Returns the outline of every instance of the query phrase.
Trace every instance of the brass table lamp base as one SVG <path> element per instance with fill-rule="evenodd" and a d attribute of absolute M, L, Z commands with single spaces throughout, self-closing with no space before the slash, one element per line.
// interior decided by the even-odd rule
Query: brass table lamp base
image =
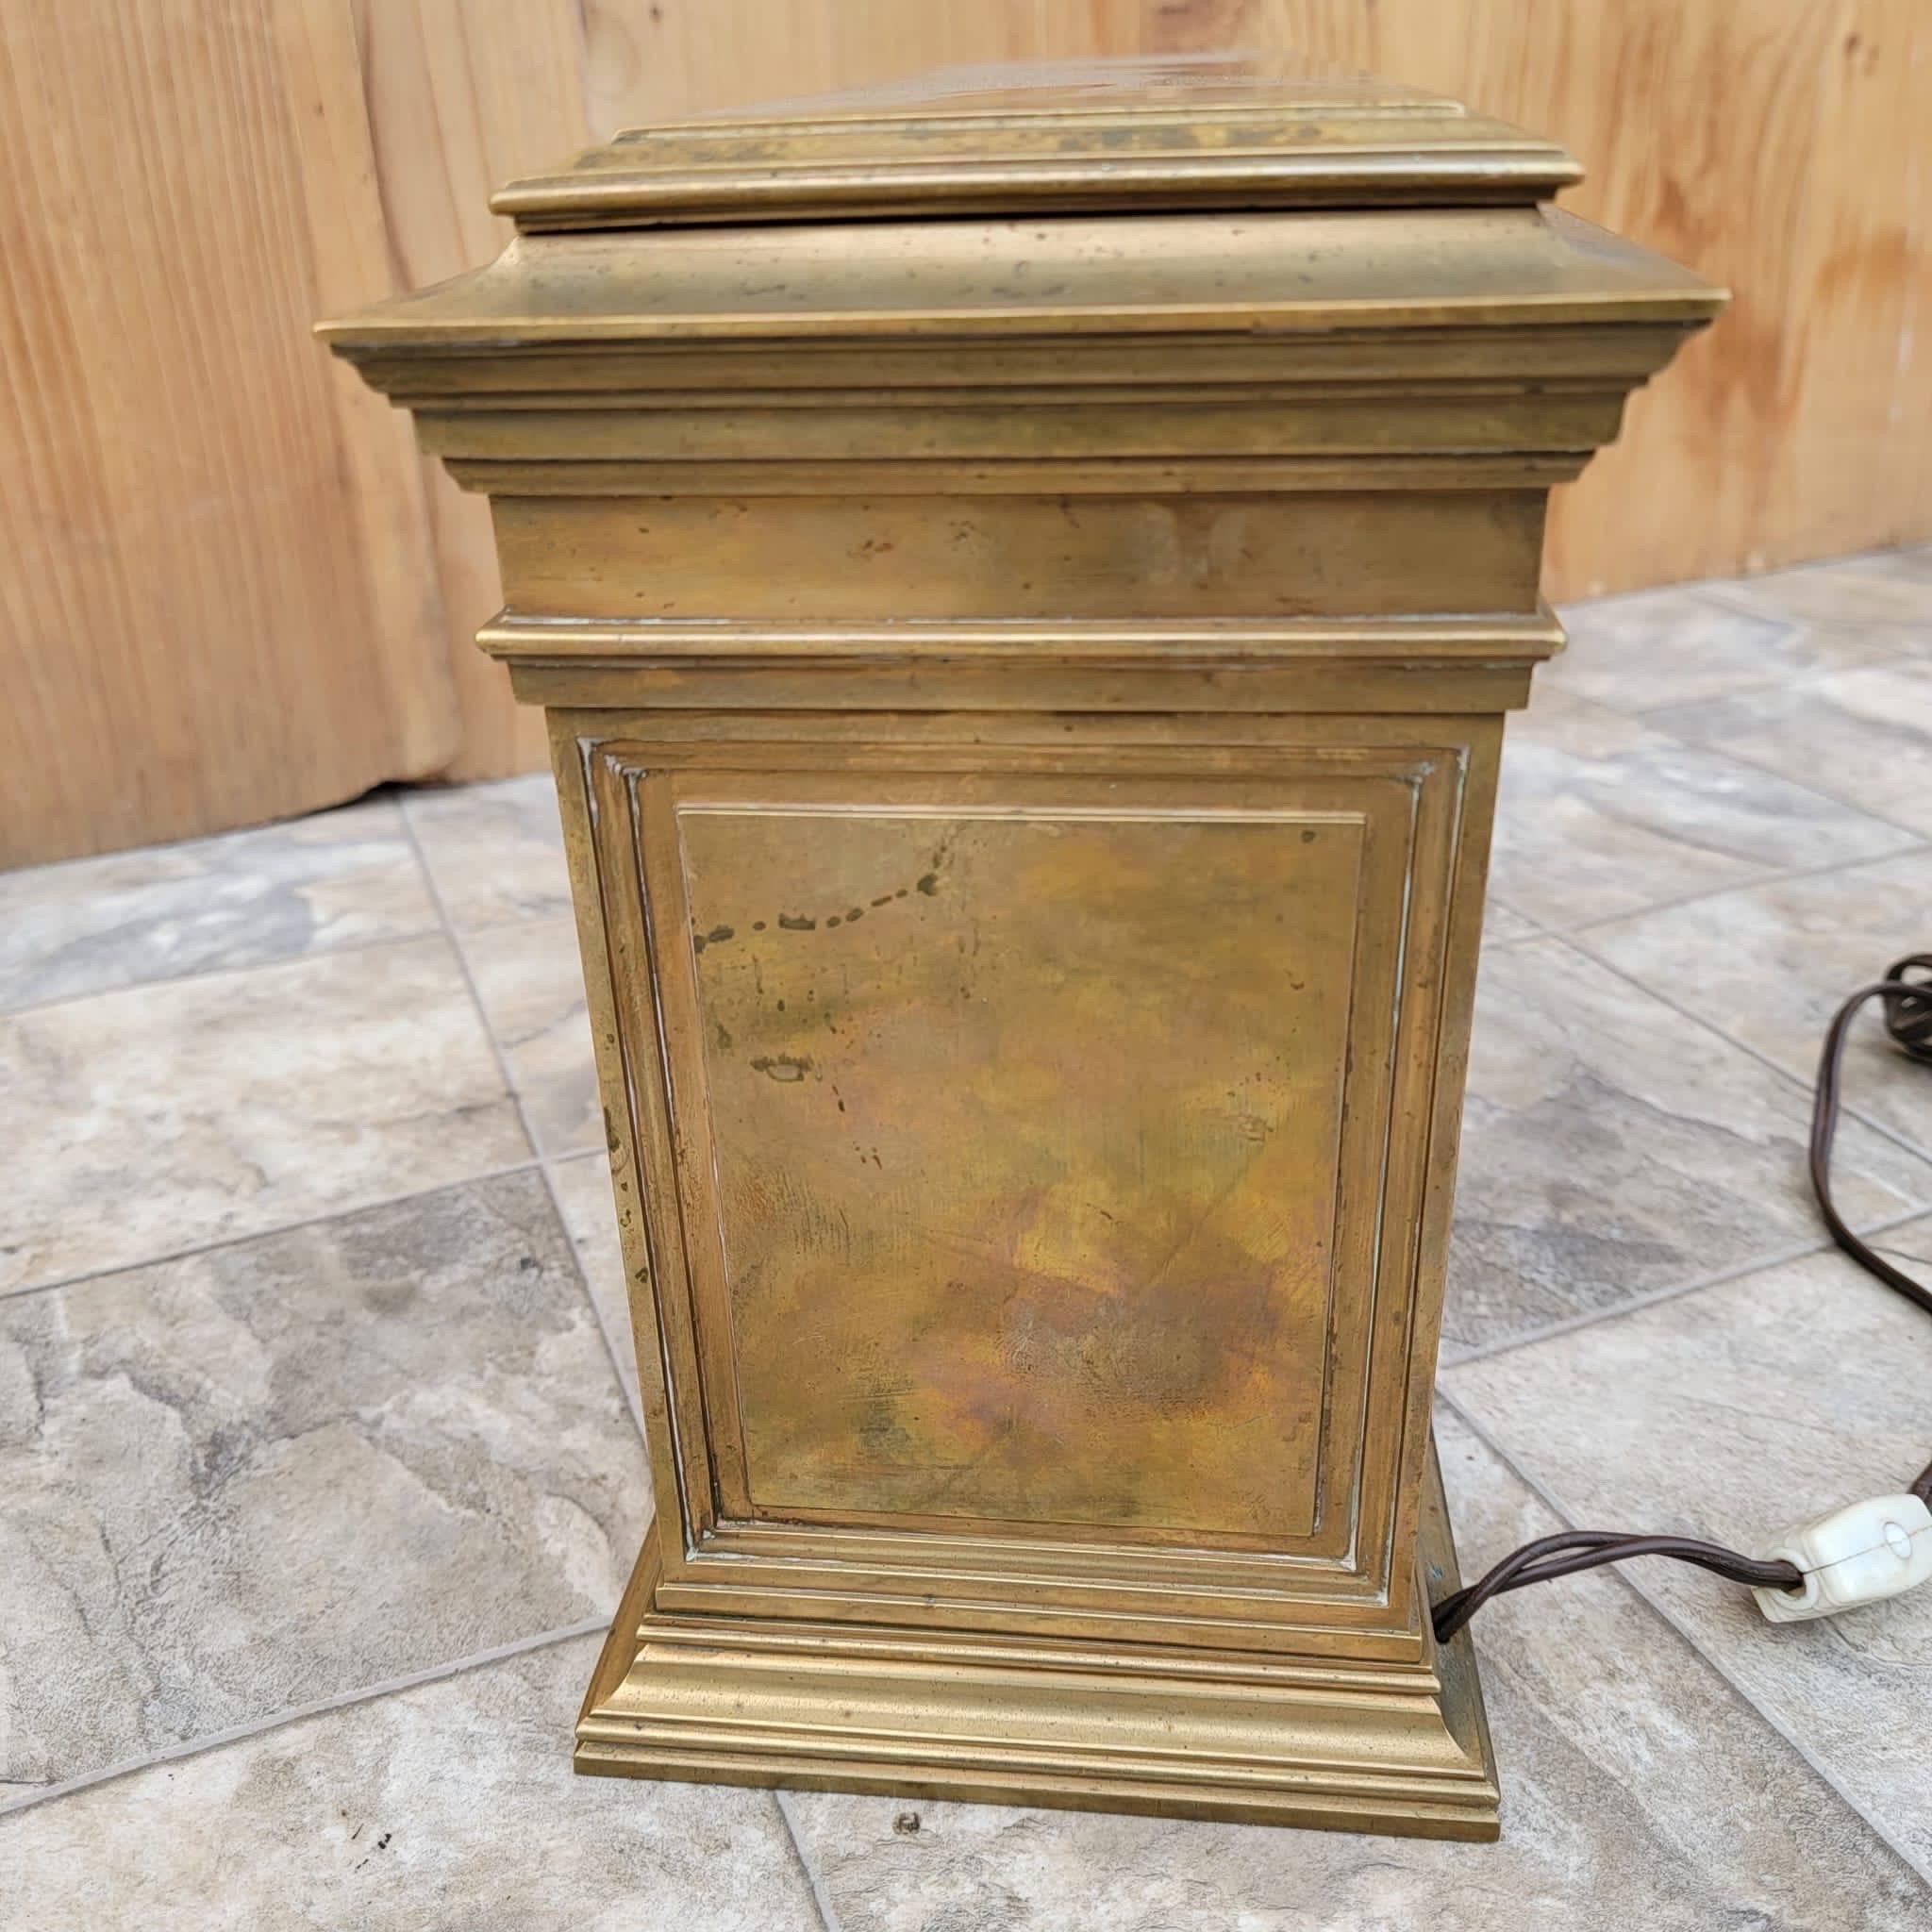
<path fill-rule="evenodd" d="M 634 132 L 497 198 L 520 233 L 496 264 L 327 330 L 492 512 L 508 608 L 480 639 L 547 716 L 607 1124 L 658 1526 L 631 1584 L 576 1734 L 580 1769 L 1479 1838 L 1497 1832 L 1497 1788 L 1468 1642 L 1434 1644 L 1427 1606 L 1456 1580 L 1429 1417 L 1502 724 L 1561 634 L 1538 594 L 1545 496 L 1616 431 L 1624 401 L 1719 304 L 1698 278 L 1546 206 L 1578 171 L 1562 150 L 1441 102 L 1357 80 L 1285 86 L 1222 64 L 1154 64 L 990 95 L 942 82 L 930 95 Z"/>

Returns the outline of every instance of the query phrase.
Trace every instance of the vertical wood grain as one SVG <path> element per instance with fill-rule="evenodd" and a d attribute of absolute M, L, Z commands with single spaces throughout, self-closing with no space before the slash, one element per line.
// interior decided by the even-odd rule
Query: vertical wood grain
<path fill-rule="evenodd" d="M 322 155 L 310 139 L 305 77 L 270 12 L 198 0 L 130 0 L 119 8 L 46 8 L 8 0 L 0 8 L 0 381 L 9 402 L 0 468 L 0 863 L 166 838 L 300 811 L 353 795 L 378 780 L 433 770 L 456 749 L 440 611 L 422 585 L 422 490 L 406 434 L 352 392 L 307 337 L 319 300 L 350 283 L 333 229 L 313 233 L 315 175 L 326 170 L 342 192 L 332 218 L 367 224 L 375 210 L 352 193 L 353 158 Z"/>
<path fill-rule="evenodd" d="M 1802 227 L 1791 242 L 1790 315 L 1785 344 L 1784 390 L 1789 408 L 1789 457 L 1775 465 L 1774 522 L 1790 543 L 1813 555 L 1922 540 L 1932 525 L 1932 366 L 1927 359 L 1932 311 L 1932 13 L 1918 0 L 1850 0 L 1834 11 L 1817 78 L 1822 91 L 1814 153 L 1818 161 Z M 1773 538 L 1769 555 L 1786 547 Z"/>
<path fill-rule="evenodd" d="M 488 7 L 465 6 L 461 0 L 354 0 L 354 17 L 389 248 L 398 290 L 422 286 L 488 261 L 505 245 L 510 227 L 489 212 L 489 196 L 504 179 L 547 166 L 587 143 L 583 25 L 575 0 L 495 0 Z M 541 717 L 514 704 L 504 670 L 474 648 L 474 634 L 501 604 L 487 505 L 459 491 L 439 464 L 425 458 L 436 578 L 447 616 L 449 657 L 460 728 L 459 744 L 443 776 L 489 776 L 539 768 L 548 760 Z"/>

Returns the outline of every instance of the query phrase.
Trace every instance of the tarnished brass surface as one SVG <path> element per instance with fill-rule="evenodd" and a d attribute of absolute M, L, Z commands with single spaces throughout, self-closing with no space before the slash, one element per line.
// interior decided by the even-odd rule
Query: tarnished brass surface
<path fill-rule="evenodd" d="M 692 931 L 720 1240 L 751 1514 L 805 1521 L 927 1517 L 1181 1538 L 1304 1539 L 1313 1530 L 1342 1094 L 1364 827 L 1359 814 L 1289 803 L 1278 785 L 1143 784 L 961 780 L 942 802 L 908 799 L 906 785 L 761 784 L 747 797 L 688 795 L 676 808 Z"/>
<path fill-rule="evenodd" d="M 525 229 L 495 266 L 326 330 L 493 508 L 509 607 L 482 638 L 549 715 L 636 1327 L 658 1520 L 578 1727 L 583 1769 L 911 1791 L 1479 1837 L 1495 1831 L 1496 1790 L 1467 1645 L 1435 1646 L 1425 1610 L 1452 1569 L 1427 1423 L 1501 720 L 1559 638 L 1536 586 L 1544 497 L 1614 431 L 1624 398 L 1721 299 L 1680 271 L 1536 204 L 1574 168 L 1549 145 L 1374 85 L 1295 95 L 1220 69 L 1192 94 L 1158 68 L 1123 92 L 892 103 L 627 137 L 504 198 Z"/>
<path fill-rule="evenodd" d="M 764 222 L 1103 208 L 1300 206 L 1537 200 L 1581 177 L 1575 161 L 1557 146 L 1469 113 L 1459 105 L 1359 76 L 1277 83 L 1257 94 L 1239 62 L 1136 62 L 1133 86 L 1068 86 L 1047 69 L 1026 86 L 1024 72 L 990 85 L 984 75 L 902 89 L 899 99 L 857 96 L 624 133 L 558 172 L 508 184 L 491 202 L 528 229 L 610 223 Z"/>
<path fill-rule="evenodd" d="M 1279 1659 L 1111 1652 L 1015 1640 L 905 1642 L 886 1632 L 755 1622 L 727 1625 L 650 1610 L 659 1557 L 655 1531 L 646 1544 L 591 1687 L 578 1726 L 577 1769 L 596 1774 L 875 1791 L 931 1799 L 973 1799 L 1482 1840 L 1498 1835 L 1495 1766 L 1466 1629 L 1438 1654 L 1432 1674 L 1342 1670 Z M 1425 1473 L 1419 1554 L 1436 1595 L 1459 1584 L 1434 1458 Z"/>

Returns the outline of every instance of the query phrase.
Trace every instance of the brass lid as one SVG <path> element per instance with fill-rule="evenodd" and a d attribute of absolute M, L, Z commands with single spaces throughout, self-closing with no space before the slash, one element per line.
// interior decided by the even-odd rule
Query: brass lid
<path fill-rule="evenodd" d="M 1294 81 L 1267 76 L 1238 57 L 949 70 L 906 86 L 621 133 L 558 170 L 509 183 L 491 203 L 526 231 L 674 225 L 754 225 L 966 215 L 1230 210 L 1534 204 L 1580 178 L 1580 167 L 1562 148 L 1441 99 L 1364 77 Z"/>
<path fill-rule="evenodd" d="M 620 136 L 562 171 L 511 185 L 494 202 L 525 229 L 490 266 L 321 325 L 321 333 L 393 393 L 419 378 L 382 359 L 460 356 L 473 377 L 487 358 L 565 345 L 787 344 L 844 341 L 1093 341 L 1141 335 L 1225 339 L 1611 325 L 1680 331 L 1708 319 L 1724 297 L 1694 275 L 1546 205 L 1579 171 L 1565 152 L 1439 100 L 1366 79 L 1289 83 L 1219 58 L 959 72 L 896 90 Z"/>

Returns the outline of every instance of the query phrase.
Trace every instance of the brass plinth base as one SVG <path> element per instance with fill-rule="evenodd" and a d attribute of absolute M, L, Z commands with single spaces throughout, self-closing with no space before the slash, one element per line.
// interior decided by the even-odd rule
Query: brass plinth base
<path fill-rule="evenodd" d="M 645 1612 L 658 1569 L 655 1535 L 647 1542 L 601 1659 L 577 1728 L 576 1769 L 585 1773 L 1036 1805 L 1469 1840 L 1492 1840 L 1498 1833 L 1498 1787 L 1468 1633 L 1438 1652 L 1432 1667 L 1176 1661 L 983 1640 L 914 1645 L 866 1630 L 757 1625 Z M 1454 1585 L 1455 1560 L 1440 1483 L 1431 1472 L 1421 1556 L 1432 1596 Z"/>

